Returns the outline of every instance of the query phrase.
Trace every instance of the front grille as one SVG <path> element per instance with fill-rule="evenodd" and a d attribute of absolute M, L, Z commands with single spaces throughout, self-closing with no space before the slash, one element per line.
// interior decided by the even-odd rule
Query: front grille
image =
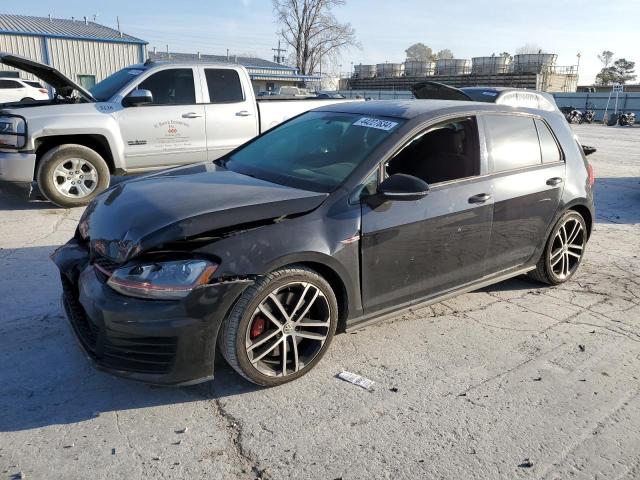
<path fill-rule="evenodd" d="M 120 264 L 112 261 L 105 257 L 96 255 L 93 260 L 94 265 L 98 265 L 106 272 L 111 273 L 119 268 Z"/>
<path fill-rule="evenodd" d="M 63 274 L 62 281 L 65 307 L 74 331 L 85 350 L 99 365 L 112 369 L 137 373 L 158 374 L 165 374 L 170 372 L 173 366 L 177 350 L 177 337 L 144 337 L 129 335 L 121 332 L 117 332 L 95 324 L 91 321 L 79 301 L 77 287 Z"/>

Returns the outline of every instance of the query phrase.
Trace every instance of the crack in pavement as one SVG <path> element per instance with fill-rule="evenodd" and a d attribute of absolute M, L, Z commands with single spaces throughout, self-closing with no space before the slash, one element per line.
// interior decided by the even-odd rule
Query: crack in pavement
<path fill-rule="evenodd" d="M 215 386 L 212 381 L 207 384 L 202 386 L 205 391 L 202 395 L 204 399 L 211 402 L 215 408 L 215 413 L 227 423 L 227 429 L 231 432 L 229 435 L 230 442 L 233 446 L 234 452 L 239 464 L 247 466 L 248 469 L 242 468 L 243 473 L 253 472 L 252 478 L 266 480 L 272 479 L 266 468 L 261 468 L 259 460 L 252 455 L 244 446 L 243 441 L 244 432 L 242 423 L 232 414 L 225 408 L 220 399 L 215 393 Z"/>

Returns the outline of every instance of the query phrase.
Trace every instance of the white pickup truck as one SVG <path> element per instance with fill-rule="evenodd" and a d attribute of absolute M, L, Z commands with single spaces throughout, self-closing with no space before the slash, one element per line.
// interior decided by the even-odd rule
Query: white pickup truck
<path fill-rule="evenodd" d="M 311 109 L 342 101 L 315 99 L 268 99 L 257 101 L 246 69 L 236 64 L 198 63 L 147 63 L 128 67 L 111 75 L 87 91 L 50 66 L 9 54 L 0 54 L 0 63 L 31 73 L 55 88 L 56 95 L 52 99 L 21 104 L 0 104 L 0 181 L 30 184 L 35 181 L 44 195 L 55 204 L 65 207 L 84 205 L 109 186 L 110 174 L 127 174 L 219 158 L 264 131 L 292 117 Z"/>

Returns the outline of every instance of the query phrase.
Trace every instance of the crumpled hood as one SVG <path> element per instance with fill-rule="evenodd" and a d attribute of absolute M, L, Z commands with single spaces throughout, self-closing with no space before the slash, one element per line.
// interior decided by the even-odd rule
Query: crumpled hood
<path fill-rule="evenodd" d="M 307 212 L 319 206 L 329 194 L 306 191 L 279 185 L 226 170 L 211 163 L 204 163 L 175 169 L 126 181 L 102 193 L 87 208 L 81 220 L 89 235 L 92 250 L 119 263 L 123 262 L 148 249 L 160 246 L 165 243 L 192 237 L 205 233 L 258 221 Z"/>

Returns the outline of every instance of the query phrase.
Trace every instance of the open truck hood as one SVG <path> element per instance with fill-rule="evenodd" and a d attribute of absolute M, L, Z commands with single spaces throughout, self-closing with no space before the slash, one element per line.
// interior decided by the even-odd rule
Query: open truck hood
<path fill-rule="evenodd" d="M 222 235 L 284 220 L 288 216 L 302 214 L 317 208 L 329 194 L 312 192 L 279 185 L 230 171 L 210 163 L 206 163 L 172 169 L 159 173 L 126 181 L 102 193 L 88 206 L 80 222 L 80 228 L 88 234 L 93 251 L 118 263 L 126 261 L 140 253 L 172 242 L 205 236 L 213 239 Z"/>
<path fill-rule="evenodd" d="M 460 89 L 442 83 L 431 81 L 424 81 L 413 85 L 411 88 L 412 93 L 416 99 L 450 100 L 467 101 L 471 101 L 472 99 Z"/>
<path fill-rule="evenodd" d="M 6 53 L 0 53 L 0 63 L 26 72 L 34 75 L 56 89 L 56 92 L 62 96 L 67 97 L 71 96 L 72 92 L 75 90 L 85 99 L 92 102 L 96 101 L 92 94 L 81 86 L 77 84 L 57 70 L 50 66 L 18 56 Z"/>

